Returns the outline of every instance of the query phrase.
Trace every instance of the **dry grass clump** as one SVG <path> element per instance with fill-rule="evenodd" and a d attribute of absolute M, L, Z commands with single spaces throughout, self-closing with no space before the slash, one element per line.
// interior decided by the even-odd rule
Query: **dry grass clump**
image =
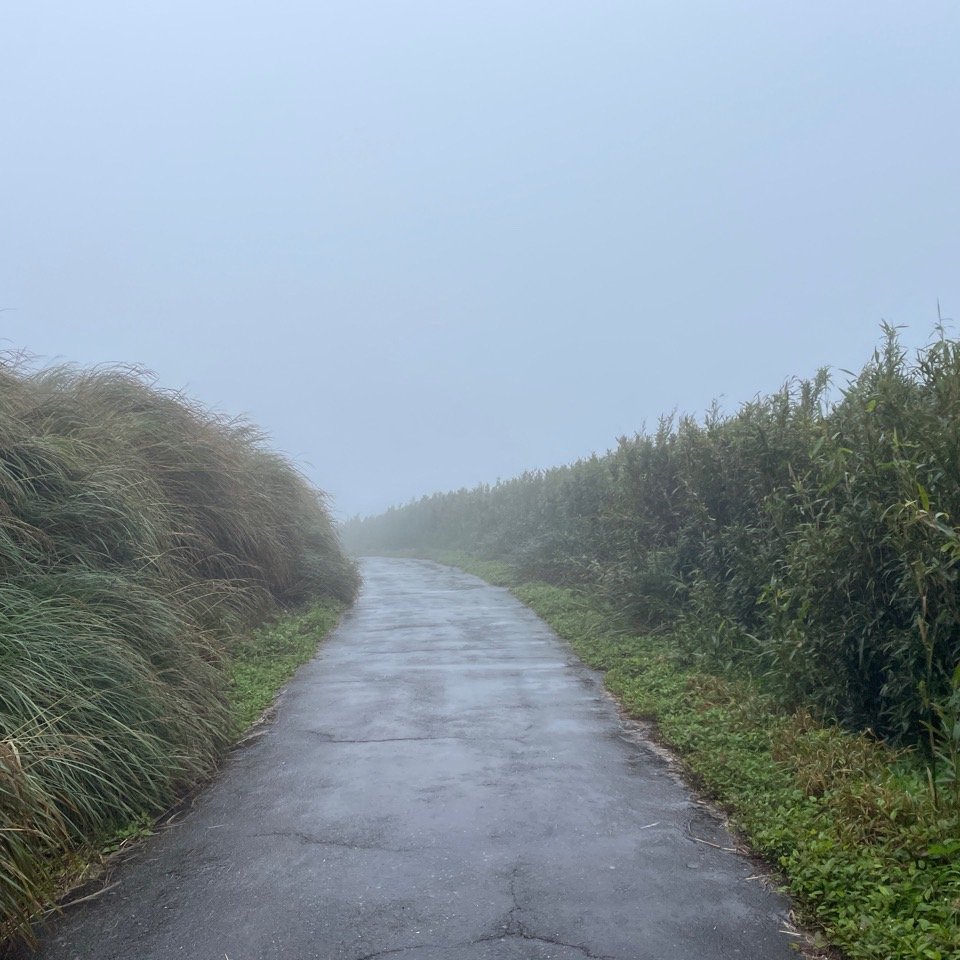
<path fill-rule="evenodd" d="M 208 772 L 227 743 L 230 727 L 224 667 L 230 638 L 281 607 L 320 597 L 350 599 L 357 585 L 356 571 L 342 551 L 323 499 L 285 460 L 265 448 L 262 436 L 248 424 L 211 413 L 179 395 L 158 390 L 143 372 L 126 368 L 32 370 L 13 358 L 0 366 L 0 939 L 23 927 L 48 895 L 64 850 L 115 830 L 144 812 L 159 811 L 182 789 Z"/>

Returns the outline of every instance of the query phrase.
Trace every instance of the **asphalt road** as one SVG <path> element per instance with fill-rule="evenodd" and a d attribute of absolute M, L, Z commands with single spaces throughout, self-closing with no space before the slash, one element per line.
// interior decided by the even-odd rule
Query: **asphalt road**
<path fill-rule="evenodd" d="M 707 960 L 796 958 L 782 929 L 787 904 L 755 879 L 755 864 L 719 848 L 731 845 L 719 825 L 685 790 L 657 754 L 627 736 L 599 681 L 542 622 L 507 593 L 455 570 L 426 562 L 376 559 L 364 563 L 365 584 L 360 600 L 319 654 L 289 685 L 265 734 L 232 754 L 221 773 L 182 822 L 150 839 L 116 875 L 117 886 L 90 903 L 72 908 L 46 932 L 39 956 L 47 960 L 267 960 L 368 960 L 389 956 L 403 960 Z"/>

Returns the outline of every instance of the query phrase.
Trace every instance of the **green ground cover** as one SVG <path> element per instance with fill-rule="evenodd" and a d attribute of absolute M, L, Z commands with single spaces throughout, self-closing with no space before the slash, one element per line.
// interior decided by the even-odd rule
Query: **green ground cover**
<path fill-rule="evenodd" d="M 344 609 L 344 604 L 328 600 L 318 602 L 304 611 L 285 615 L 230 645 L 229 696 L 237 734 L 241 733 L 270 706 L 283 684 L 291 677 L 298 667 L 312 658 L 321 642 L 337 623 Z"/>

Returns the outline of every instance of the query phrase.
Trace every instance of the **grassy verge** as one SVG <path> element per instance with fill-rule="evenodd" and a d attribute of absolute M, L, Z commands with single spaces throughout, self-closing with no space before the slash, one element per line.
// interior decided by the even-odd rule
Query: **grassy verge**
<path fill-rule="evenodd" d="M 231 707 L 234 718 L 234 730 L 238 735 L 252 723 L 270 706 L 282 685 L 291 677 L 298 667 L 313 657 L 320 643 L 337 623 L 344 609 L 340 602 L 325 600 L 315 604 L 303 612 L 286 615 L 256 630 L 232 646 L 229 673 Z"/>
<path fill-rule="evenodd" d="M 805 710 L 787 713 L 753 681 L 708 674 L 685 662 L 670 638 L 631 636 L 588 595 L 540 583 L 520 583 L 509 565 L 444 554 L 434 556 L 497 584 L 507 586 L 569 642 L 586 663 L 604 672 L 606 685 L 633 717 L 655 720 L 663 740 L 677 751 L 700 787 L 721 803 L 754 850 L 780 869 L 801 919 L 822 931 L 823 945 L 838 948 L 852 960 L 945 960 L 960 956 L 960 812 L 941 798 L 936 802 L 929 788 L 924 763 L 913 753 L 893 750 L 869 736 L 852 734 L 817 721 Z"/>

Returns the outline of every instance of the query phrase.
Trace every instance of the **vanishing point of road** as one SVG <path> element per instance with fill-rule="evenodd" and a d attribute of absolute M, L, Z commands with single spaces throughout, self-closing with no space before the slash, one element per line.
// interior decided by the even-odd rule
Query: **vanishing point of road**
<path fill-rule="evenodd" d="M 371 960 L 388 957 L 400 960 L 730 960 L 778 960 L 796 956 L 784 931 L 787 904 L 758 881 L 756 865 L 726 850 L 732 842 L 657 754 L 627 734 L 600 682 L 537 617 L 508 594 L 459 571 L 420 561 L 373 559 L 364 562 L 365 586 L 358 602 L 313 661 L 298 672 L 261 735 L 234 753 L 184 820 L 147 841 L 113 879 L 117 885 L 89 903 L 72 908 L 46 931 L 39 956 L 45 960 Z"/>

